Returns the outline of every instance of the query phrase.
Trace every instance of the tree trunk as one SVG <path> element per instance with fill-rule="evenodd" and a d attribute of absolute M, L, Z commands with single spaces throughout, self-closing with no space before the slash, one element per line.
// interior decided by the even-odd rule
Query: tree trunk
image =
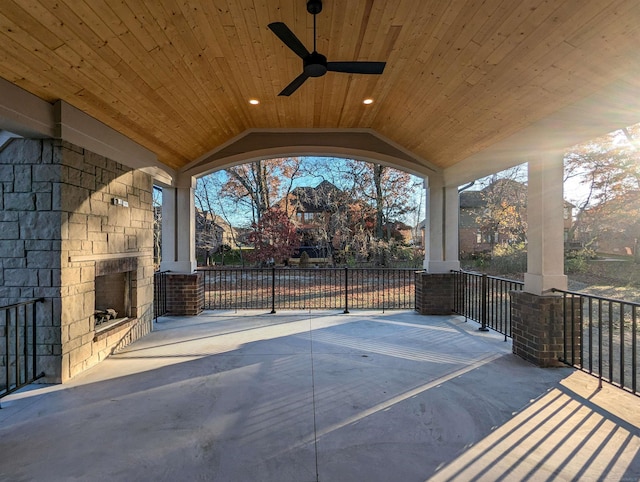
<path fill-rule="evenodd" d="M 382 185 L 382 176 L 386 167 L 379 164 L 374 164 L 374 180 L 376 195 L 375 203 L 376 205 L 376 226 L 375 230 L 377 239 L 380 240 L 384 238 L 383 225 L 383 219 L 384 199 Z"/>

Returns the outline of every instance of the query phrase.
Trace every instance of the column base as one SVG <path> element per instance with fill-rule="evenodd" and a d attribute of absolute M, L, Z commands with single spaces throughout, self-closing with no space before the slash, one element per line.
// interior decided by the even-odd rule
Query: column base
<path fill-rule="evenodd" d="M 540 367 L 555 367 L 566 366 L 563 360 L 567 360 L 570 364 L 575 358 L 575 354 L 580 352 L 579 337 L 574 337 L 573 344 L 570 339 L 565 342 L 564 331 L 565 331 L 563 311 L 572 309 L 571 300 L 567 303 L 561 296 L 540 296 L 521 291 L 511 291 L 513 353 L 530 362 Z M 573 307 L 573 317 L 570 312 L 565 315 L 568 320 L 574 320 L 575 326 L 574 333 L 578 334 L 581 326 L 581 314 L 580 305 L 576 302 Z"/>
<path fill-rule="evenodd" d="M 525 285 L 524 287 L 524 291 L 537 295 L 543 295 L 551 292 L 553 288 L 562 290 L 566 290 L 568 285 L 568 279 L 566 275 L 542 275 L 527 273 L 525 273 L 524 278 Z"/>
<path fill-rule="evenodd" d="M 450 273 L 450 271 L 460 271 L 460 261 L 434 261 L 424 260 L 423 266 L 426 272 L 431 274 L 446 273 Z"/>
<path fill-rule="evenodd" d="M 166 283 L 167 301 L 167 315 L 192 316 L 200 314 L 204 309 L 204 287 L 202 279 L 202 273 L 197 272 L 189 274 L 167 273 Z"/>
<path fill-rule="evenodd" d="M 160 265 L 160 271 L 170 271 L 174 273 L 194 273 L 197 268 L 197 263 L 194 259 L 194 261 L 162 261 Z"/>
<path fill-rule="evenodd" d="M 454 276 L 450 273 L 433 273 L 417 272 L 415 282 L 415 310 L 422 315 L 449 315 L 453 313 L 454 291 Z"/>

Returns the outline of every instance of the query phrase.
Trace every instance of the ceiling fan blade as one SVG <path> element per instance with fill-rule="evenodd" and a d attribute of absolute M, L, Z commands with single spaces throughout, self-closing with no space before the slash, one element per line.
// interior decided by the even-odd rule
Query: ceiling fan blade
<path fill-rule="evenodd" d="M 296 54 L 303 59 L 311 54 L 308 50 L 296 36 L 283 22 L 274 22 L 267 25 L 279 39 Z"/>
<path fill-rule="evenodd" d="M 297 90 L 310 76 L 304 72 L 296 78 L 286 87 L 279 93 L 279 96 L 289 96 Z"/>
<path fill-rule="evenodd" d="M 387 62 L 352 61 L 350 62 L 327 62 L 327 71 L 359 74 L 382 74 Z"/>

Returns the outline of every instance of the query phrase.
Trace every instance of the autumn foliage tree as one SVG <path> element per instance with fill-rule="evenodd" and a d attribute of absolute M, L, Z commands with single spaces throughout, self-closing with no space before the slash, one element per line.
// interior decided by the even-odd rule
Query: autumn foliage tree
<path fill-rule="evenodd" d="M 248 237 L 248 241 L 253 245 L 254 250 L 247 254 L 247 258 L 262 265 L 269 263 L 282 263 L 296 253 L 300 245 L 300 239 L 295 227 L 284 211 L 276 208 L 271 208 L 264 213 L 258 222 L 252 225 L 253 230 Z"/>
<path fill-rule="evenodd" d="M 565 180 L 573 177 L 580 180 L 582 198 L 573 201 L 576 207 L 576 221 L 573 226 L 571 236 L 586 246 L 596 246 L 603 241 L 607 242 L 617 238 L 633 251 L 636 260 L 640 260 L 638 249 L 638 239 L 640 239 L 640 223 L 638 215 L 640 211 L 640 135 L 640 124 L 618 131 L 575 147 L 565 157 Z M 573 193 L 566 193 L 570 198 Z"/>
<path fill-rule="evenodd" d="M 526 185 L 513 179 L 507 178 L 498 178 L 493 176 L 489 185 L 482 192 L 483 208 L 478 215 L 476 220 L 484 239 L 487 239 L 492 247 L 500 240 L 507 243 L 523 242 L 526 238 L 527 223 L 525 217 L 527 196 Z"/>

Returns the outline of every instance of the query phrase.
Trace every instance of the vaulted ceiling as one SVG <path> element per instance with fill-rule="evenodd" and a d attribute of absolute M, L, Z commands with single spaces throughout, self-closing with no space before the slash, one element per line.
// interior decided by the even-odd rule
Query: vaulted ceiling
<path fill-rule="evenodd" d="M 635 106 L 639 87 L 640 3 L 636 0 L 393 0 L 325 0 L 323 10 L 317 17 L 317 50 L 333 61 L 352 60 L 387 61 L 383 75 L 357 75 L 329 72 L 324 77 L 310 79 L 289 98 L 277 94 L 302 71 L 302 61 L 266 27 L 270 22 L 283 21 L 311 51 L 313 44 L 313 20 L 306 10 L 306 0 L 54 0 L 3 0 L 0 4 L 0 77 L 51 103 L 61 99 L 149 149 L 166 165 L 178 170 L 224 146 L 247 130 L 274 129 L 369 129 L 412 154 L 421 162 L 445 169 L 492 148 L 603 91 L 625 93 L 618 101 L 627 118 L 640 115 Z M 586 109 L 574 115 L 576 123 L 590 116 Z M 604 119 L 587 119 L 593 125 Z M 365 97 L 375 101 L 364 106 Z"/>

